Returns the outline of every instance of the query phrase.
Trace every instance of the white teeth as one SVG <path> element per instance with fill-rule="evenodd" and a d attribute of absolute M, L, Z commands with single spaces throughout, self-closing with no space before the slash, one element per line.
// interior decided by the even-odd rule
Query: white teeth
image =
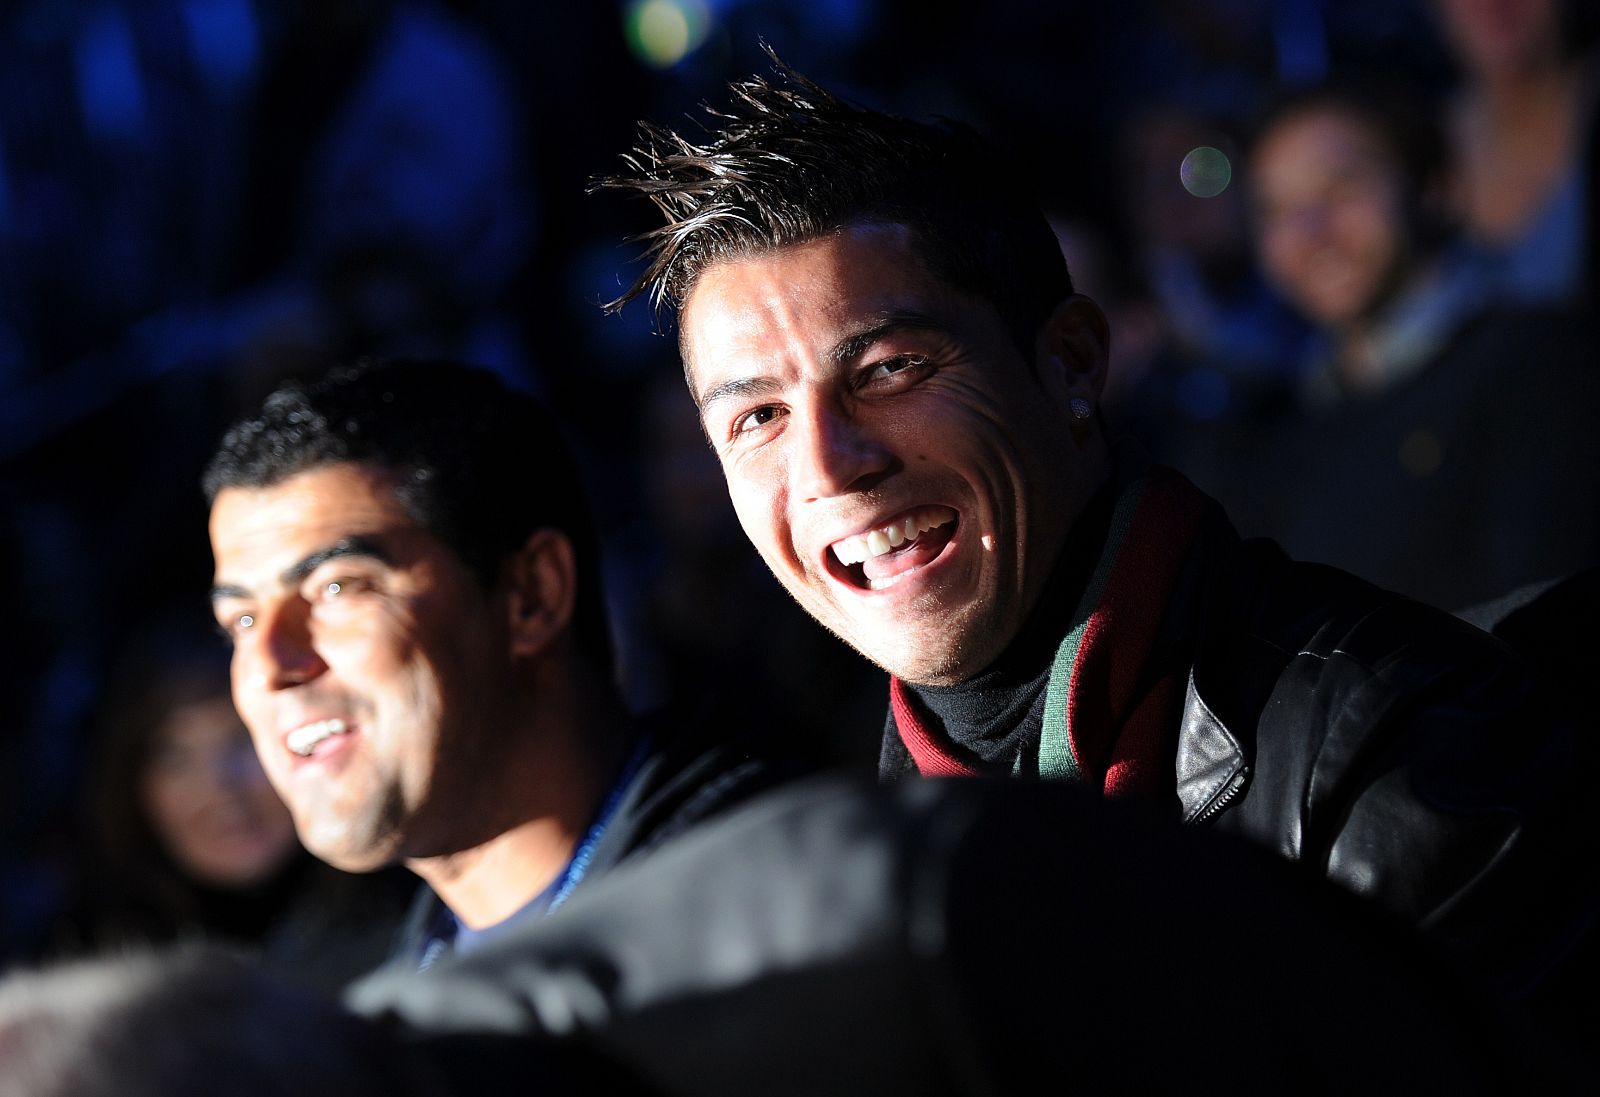
<path fill-rule="evenodd" d="M 309 756 L 318 744 L 332 736 L 345 733 L 348 729 L 345 720 L 334 718 L 300 726 L 291 731 L 286 739 L 286 744 L 292 752 L 302 757 Z"/>
<path fill-rule="evenodd" d="M 871 557 L 877 557 L 916 539 L 920 534 L 954 520 L 954 514 L 943 507 L 922 509 L 907 515 L 904 519 L 867 532 L 840 540 L 830 548 L 840 563 L 848 566 L 860 563 Z"/>

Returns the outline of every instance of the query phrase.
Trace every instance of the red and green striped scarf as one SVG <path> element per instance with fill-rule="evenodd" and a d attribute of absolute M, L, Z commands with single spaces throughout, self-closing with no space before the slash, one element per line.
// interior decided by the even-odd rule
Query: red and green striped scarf
<path fill-rule="evenodd" d="M 1183 668 L 1173 667 L 1150 682 L 1144 676 L 1189 547 L 1197 533 L 1208 499 L 1179 473 L 1158 467 L 1128 486 L 1116 500 L 1105 547 L 1061 641 L 1048 678 L 1037 774 L 1040 778 L 1077 780 L 1097 785 L 1110 797 L 1158 798 L 1169 793 L 1173 783 L 1173 742 L 1186 688 Z M 914 698 L 898 679 L 890 677 L 891 706 L 900 738 L 923 776 L 975 776 L 980 771 L 925 721 Z"/>

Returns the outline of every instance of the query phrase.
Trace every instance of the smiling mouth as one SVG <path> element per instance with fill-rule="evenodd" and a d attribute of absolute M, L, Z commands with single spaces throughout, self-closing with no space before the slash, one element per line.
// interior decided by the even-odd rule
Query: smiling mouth
<path fill-rule="evenodd" d="M 834 543 L 828 550 L 842 568 L 845 578 L 859 589 L 880 590 L 892 585 L 907 573 L 930 562 L 940 555 L 953 536 L 958 524 L 958 515 L 953 509 L 943 506 L 927 506 L 909 511 L 882 525 Z"/>
<path fill-rule="evenodd" d="M 291 752 L 300 757 L 310 757 L 319 745 L 337 736 L 347 734 L 350 729 L 346 721 L 338 718 L 332 718 L 302 725 L 292 730 L 285 739 L 286 745 Z"/>

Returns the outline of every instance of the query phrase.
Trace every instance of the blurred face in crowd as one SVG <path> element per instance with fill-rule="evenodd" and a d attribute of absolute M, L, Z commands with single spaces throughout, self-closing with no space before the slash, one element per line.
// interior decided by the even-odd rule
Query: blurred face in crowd
<path fill-rule="evenodd" d="M 1097 308 L 1080 296 L 1063 305 L 1039 333 L 1036 353 L 1025 357 L 992 304 L 951 288 L 928 271 L 904 225 L 859 224 L 818 240 L 711 265 L 699 276 L 681 311 L 681 342 L 691 386 L 741 524 L 771 570 L 809 613 L 865 656 L 908 681 L 927 683 L 962 681 L 990 664 L 1016 633 L 1043 586 L 1074 520 L 1104 476 L 1093 423 L 1073 424 L 1067 402 L 1080 395 L 1093 404 L 1102 383 L 1107 331 Z"/>
<path fill-rule="evenodd" d="M 216 574 L 212 600 L 218 621 L 233 640 L 232 691 L 268 775 L 290 807 L 302 840 L 317 856 L 347 870 L 370 870 L 399 858 L 426 857 L 462 848 L 489 808 L 490 777 L 497 771 L 510 664 L 496 596 L 483 587 L 452 550 L 412 520 L 395 495 L 396 475 L 360 462 L 318 466 L 267 488 L 226 488 L 217 495 L 210 522 Z"/>
<path fill-rule="evenodd" d="M 1310 319 L 1320 325 L 1337 328 L 1362 319 L 1382 304 L 1404 276 L 1408 256 L 1404 180 L 1380 139 L 1349 114 L 1334 107 L 1311 106 L 1283 117 L 1259 139 L 1250 163 L 1257 247 L 1264 271 L 1282 293 Z"/>
<path fill-rule="evenodd" d="M 226 694 L 175 705 L 155 731 L 140 777 L 141 801 L 156 836 L 175 865 L 198 882 L 217 888 L 244 888 L 267 880 L 299 850 L 290 814 L 263 774 L 247 733 Z"/>
<path fill-rule="evenodd" d="M 1560 0 L 1434 0 L 1445 36 L 1462 65 L 1479 76 L 1519 73 L 1536 67 L 1560 54 L 1562 38 Z M 1571 0 L 1575 2 L 1593 2 L 1589 0 Z"/>

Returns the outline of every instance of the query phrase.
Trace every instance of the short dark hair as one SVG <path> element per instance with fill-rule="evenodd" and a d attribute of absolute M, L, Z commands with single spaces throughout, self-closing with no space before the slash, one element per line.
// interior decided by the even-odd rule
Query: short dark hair
<path fill-rule="evenodd" d="M 411 519 L 451 548 L 486 587 L 494 585 L 503 562 L 537 529 L 554 527 L 573 543 L 579 579 L 573 630 L 579 648 L 608 676 L 613 668 L 613 653 L 600 578 L 599 547 L 572 454 L 554 417 L 540 402 L 507 386 L 495 374 L 451 361 L 366 361 L 336 368 L 309 382 L 289 381 L 268 396 L 258 413 L 234 423 L 204 472 L 202 485 L 209 503 L 226 487 L 266 488 L 312 468 L 343 462 L 369 462 L 400 473 L 397 497 Z"/>
<path fill-rule="evenodd" d="M 953 287 L 983 297 L 995 306 L 1028 355 L 1037 328 L 1073 287 L 1054 232 L 1016 170 L 996 147 L 969 127 L 945 120 L 923 123 L 850 104 L 787 66 L 767 50 L 786 87 L 756 77 L 729 85 L 733 102 L 724 110 L 705 108 L 715 127 L 702 145 L 658 125 L 640 123 L 640 143 L 624 158 L 631 171 L 596 180 L 590 189 L 616 189 L 646 195 L 664 215 L 665 223 L 638 238 L 646 242 L 649 266 L 627 291 L 604 307 L 612 312 L 648 292 L 658 312 L 680 307 L 702 271 L 718 261 L 803 243 L 861 221 L 906 224 L 928 268 Z"/>

